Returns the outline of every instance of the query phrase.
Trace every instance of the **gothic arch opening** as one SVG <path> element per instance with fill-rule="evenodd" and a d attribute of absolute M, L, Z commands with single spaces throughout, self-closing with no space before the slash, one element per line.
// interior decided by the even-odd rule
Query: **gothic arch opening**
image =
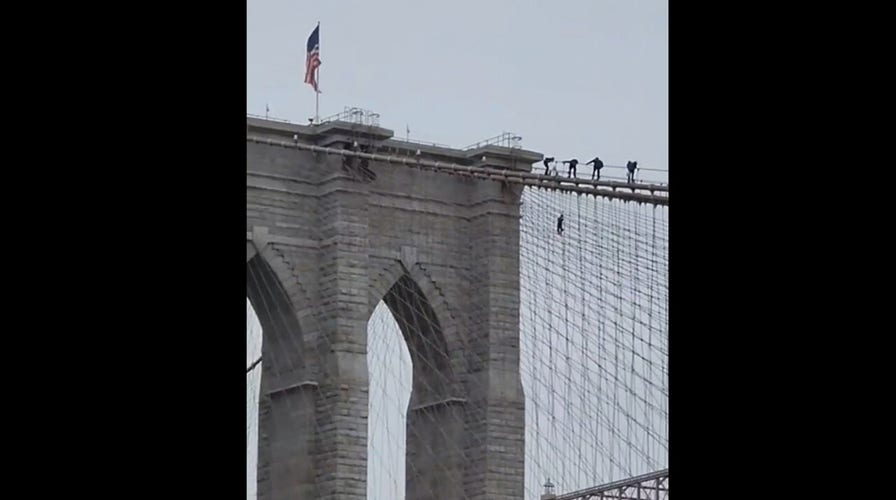
<path fill-rule="evenodd" d="M 406 415 L 412 387 L 412 364 L 409 352 L 398 324 L 385 302 L 381 300 L 368 321 L 367 354 L 369 377 L 368 424 L 367 497 L 372 499 L 387 498 L 399 500 L 405 498 Z"/>
<path fill-rule="evenodd" d="M 264 375 L 283 375 L 288 373 L 301 371 L 304 367 L 304 348 L 301 328 L 287 294 L 273 270 L 259 253 L 247 262 L 247 296 L 258 317 L 264 336 L 262 345 L 266 364 L 270 366 L 264 370 Z M 267 343 L 275 344 L 271 350 L 265 349 Z"/>
<path fill-rule="evenodd" d="M 305 377 L 304 342 L 303 333 L 293 307 L 286 292 L 277 276 L 261 255 L 256 253 L 247 263 L 247 291 L 248 307 L 255 315 L 260 328 L 254 339 L 247 338 L 247 348 L 253 340 L 257 354 L 253 362 L 259 362 L 255 368 L 258 388 L 255 410 L 257 452 L 255 481 L 258 499 L 314 497 L 315 480 L 312 458 L 312 450 L 315 424 L 313 395 L 299 384 Z M 251 414 L 253 409 L 247 407 L 247 414 Z M 247 371 L 247 377 L 253 375 Z"/>
<path fill-rule="evenodd" d="M 368 497 L 373 498 L 458 498 L 462 497 L 463 451 L 463 408 L 457 405 L 458 383 L 452 371 L 442 327 L 429 301 L 418 285 L 408 274 L 404 274 L 389 289 L 368 322 L 368 367 L 370 374 L 368 433 Z M 403 431 L 396 436 L 396 430 L 403 424 Z M 404 475 L 396 473 L 403 465 Z M 383 484 L 384 475 L 389 484 Z"/>
<path fill-rule="evenodd" d="M 252 500 L 256 499 L 257 489 L 258 429 L 258 422 L 261 382 L 261 371 L 262 367 L 260 363 L 262 339 L 261 325 L 248 297 L 247 299 L 247 345 L 246 349 L 247 357 L 247 409 L 246 419 L 247 425 L 246 433 L 247 437 L 247 499 Z"/>

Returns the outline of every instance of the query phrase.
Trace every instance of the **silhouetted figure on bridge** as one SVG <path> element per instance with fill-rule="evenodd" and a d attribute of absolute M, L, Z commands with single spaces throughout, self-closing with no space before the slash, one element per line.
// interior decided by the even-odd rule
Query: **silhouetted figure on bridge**
<path fill-rule="evenodd" d="M 600 180 L 600 170 L 604 166 L 603 162 L 598 158 L 600 157 L 596 157 L 585 165 L 592 164 L 595 166 L 593 168 L 592 179 L 596 180 Z"/>
<path fill-rule="evenodd" d="M 549 175 L 549 173 L 550 163 L 555 161 L 555 157 L 548 157 L 543 160 L 543 163 L 545 167 L 545 171 L 544 175 Z"/>
<path fill-rule="evenodd" d="M 561 235 L 563 234 L 563 225 L 564 217 L 561 213 L 557 221 L 557 233 Z"/>
<path fill-rule="evenodd" d="M 570 160 L 561 162 L 564 164 L 568 164 L 569 166 L 568 176 L 569 178 L 574 177 L 576 177 L 576 168 L 579 161 L 576 159 L 572 159 Z"/>
<path fill-rule="evenodd" d="M 627 169 L 627 182 L 631 183 L 635 183 L 635 172 L 637 168 L 637 161 L 628 161 L 626 165 Z"/>

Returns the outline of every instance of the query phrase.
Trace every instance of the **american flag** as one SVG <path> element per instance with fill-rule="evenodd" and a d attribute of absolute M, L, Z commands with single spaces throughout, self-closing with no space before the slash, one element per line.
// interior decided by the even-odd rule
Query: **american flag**
<path fill-rule="evenodd" d="M 321 63 L 319 56 L 319 23 L 309 37 L 307 43 L 306 72 L 304 81 L 312 86 L 316 92 L 320 92 L 318 88 L 317 77 L 317 70 Z"/>

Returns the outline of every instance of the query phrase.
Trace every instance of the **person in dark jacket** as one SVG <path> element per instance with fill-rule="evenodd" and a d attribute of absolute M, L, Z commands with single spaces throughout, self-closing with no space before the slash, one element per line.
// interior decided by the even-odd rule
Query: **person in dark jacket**
<path fill-rule="evenodd" d="M 555 157 L 549 157 L 544 159 L 543 163 L 545 167 L 545 171 L 544 175 L 549 175 L 549 171 L 550 165 L 551 162 L 555 161 Z"/>
<path fill-rule="evenodd" d="M 561 162 L 564 164 L 567 164 L 571 167 L 569 167 L 568 176 L 569 178 L 574 177 L 576 177 L 576 168 L 579 161 L 576 159 L 572 159 L 570 160 Z"/>
<path fill-rule="evenodd" d="M 637 161 L 628 161 L 626 166 L 627 168 L 627 180 L 630 184 L 635 182 L 635 172 L 637 168 Z"/>
<path fill-rule="evenodd" d="M 603 162 L 598 158 L 600 157 L 596 157 L 585 165 L 592 164 L 595 166 L 593 168 L 592 179 L 596 180 L 600 180 L 600 170 L 604 166 Z"/>

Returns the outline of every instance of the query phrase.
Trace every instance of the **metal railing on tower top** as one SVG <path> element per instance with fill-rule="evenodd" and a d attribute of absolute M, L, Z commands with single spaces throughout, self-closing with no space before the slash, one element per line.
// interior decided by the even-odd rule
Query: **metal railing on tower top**
<path fill-rule="evenodd" d="M 375 112 L 357 107 L 345 107 L 342 112 L 321 119 L 319 123 L 324 123 L 334 121 L 340 121 L 363 125 L 380 127 L 380 114 Z"/>
<path fill-rule="evenodd" d="M 396 141 L 405 142 L 409 143 L 444 148 L 453 149 L 453 147 L 449 145 L 444 144 L 430 141 L 426 141 L 407 137 L 393 137 L 392 140 Z"/>
<path fill-rule="evenodd" d="M 522 137 L 516 134 L 508 132 L 505 132 L 500 135 L 480 141 L 466 147 L 465 150 L 473 149 L 490 145 L 517 149 L 521 148 L 521 143 Z"/>
<path fill-rule="evenodd" d="M 249 113 L 245 114 L 248 117 L 270 121 L 275 121 L 279 122 L 293 124 L 290 120 L 279 118 L 268 116 L 260 115 Z"/>

